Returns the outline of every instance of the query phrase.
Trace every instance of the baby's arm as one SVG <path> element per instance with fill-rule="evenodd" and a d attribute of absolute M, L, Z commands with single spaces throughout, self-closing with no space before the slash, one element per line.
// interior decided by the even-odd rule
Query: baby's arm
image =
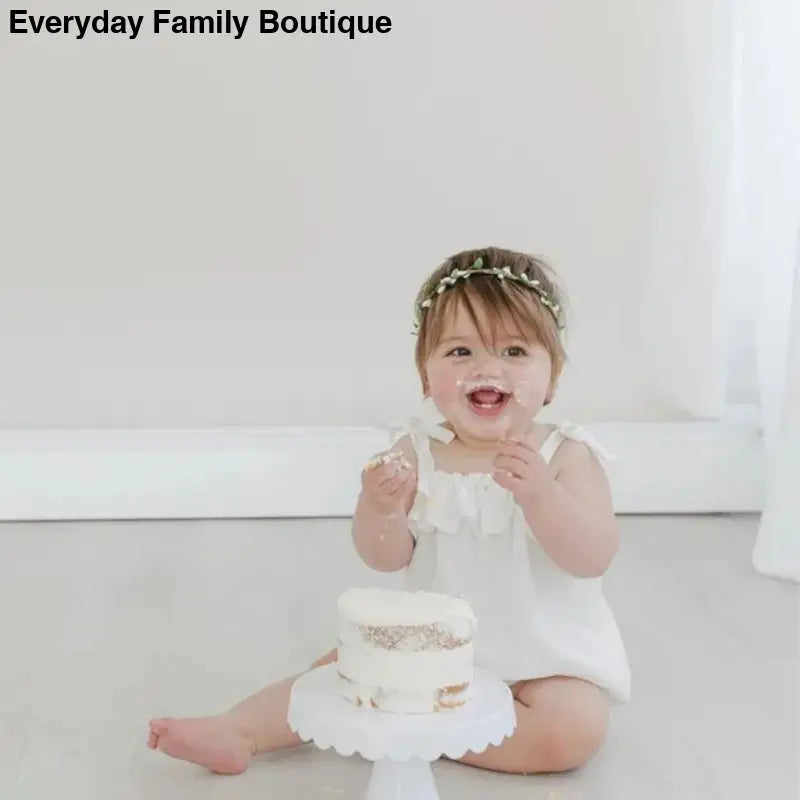
<path fill-rule="evenodd" d="M 410 562 L 414 547 L 414 540 L 409 530 L 407 516 L 412 506 L 416 491 L 416 455 L 409 437 L 404 437 L 396 443 L 391 455 L 383 454 L 367 464 L 362 474 L 362 487 L 353 519 L 352 534 L 357 552 L 366 565 L 378 571 L 387 572 L 401 570 Z"/>
<path fill-rule="evenodd" d="M 539 502 L 532 504 L 529 512 L 537 537 L 542 545 L 564 569 L 580 577 L 598 577 L 605 573 L 617 551 L 619 543 L 618 529 L 608 479 L 601 464 L 585 444 L 566 440 L 553 458 L 553 466 L 556 470 L 555 479 L 544 490 Z"/>
<path fill-rule="evenodd" d="M 513 492 L 535 537 L 554 562 L 567 572 L 579 577 L 599 577 L 606 571 L 618 549 L 618 532 L 608 480 L 600 463 L 585 444 L 566 440 L 558 449 L 549 467 L 538 453 L 525 443 L 515 442 L 505 446 L 495 462 L 500 471 L 494 476 L 498 483 Z"/>

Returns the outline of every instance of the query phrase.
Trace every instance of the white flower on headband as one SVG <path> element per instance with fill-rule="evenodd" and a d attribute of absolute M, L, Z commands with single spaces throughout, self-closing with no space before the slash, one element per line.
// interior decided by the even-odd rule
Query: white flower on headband
<path fill-rule="evenodd" d="M 544 306 L 550 311 L 559 329 L 564 328 L 560 316 L 561 308 L 551 295 L 542 288 L 539 280 L 530 278 L 526 273 L 515 273 L 510 266 L 487 268 L 483 267 L 483 259 L 479 256 L 470 267 L 464 269 L 454 268 L 448 275 L 444 276 L 430 292 L 427 297 L 415 307 L 415 317 L 414 334 L 418 333 L 424 313 L 432 304 L 434 298 L 453 286 L 461 279 L 465 280 L 475 274 L 481 274 L 492 275 L 498 278 L 501 282 L 507 279 L 520 283 L 535 292 Z"/>

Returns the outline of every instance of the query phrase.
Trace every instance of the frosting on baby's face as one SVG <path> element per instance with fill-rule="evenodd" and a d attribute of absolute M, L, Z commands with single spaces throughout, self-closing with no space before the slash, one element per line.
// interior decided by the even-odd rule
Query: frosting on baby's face
<path fill-rule="evenodd" d="M 449 421 L 457 436 L 465 442 L 480 445 L 492 445 L 509 435 L 520 435 L 527 430 L 544 403 L 551 383 L 552 363 L 549 353 L 542 344 L 527 340 L 517 331 L 502 325 L 497 326 L 493 341 L 484 342 L 475 324 L 463 308 L 458 308 L 440 341 L 428 359 L 426 369 L 428 393 L 441 414 Z"/>

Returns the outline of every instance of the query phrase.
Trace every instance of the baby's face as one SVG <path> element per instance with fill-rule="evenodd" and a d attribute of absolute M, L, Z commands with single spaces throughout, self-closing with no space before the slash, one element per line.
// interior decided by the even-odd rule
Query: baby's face
<path fill-rule="evenodd" d="M 552 363 L 549 353 L 539 342 L 528 340 L 508 322 L 497 326 L 495 340 L 484 344 L 477 328 L 464 308 L 458 308 L 438 345 L 429 358 L 426 367 L 428 393 L 441 413 L 447 418 L 460 438 L 484 441 L 497 441 L 514 432 L 520 433 L 527 428 L 544 403 L 551 383 Z"/>

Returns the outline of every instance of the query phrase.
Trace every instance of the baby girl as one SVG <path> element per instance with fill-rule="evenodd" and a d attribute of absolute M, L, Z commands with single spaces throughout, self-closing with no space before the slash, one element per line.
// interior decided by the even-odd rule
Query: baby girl
<path fill-rule="evenodd" d="M 608 481 L 602 465 L 603 451 L 584 430 L 571 425 L 554 426 L 536 422 L 537 414 L 552 400 L 565 359 L 563 302 L 549 269 L 533 255 L 486 247 L 450 256 L 424 283 L 416 301 L 416 362 L 422 384 L 426 412 L 399 436 L 392 449 L 366 464 L 352 526 L 354 546 L 362 560 L 375 571 L 402 571 L 407 587 L 461 596 L 471 604 L 480 622 L 475 664 L 506 680 L 514 697 L 518 725 L 512 737 L 482 752 L 465 754 L 461 762 L 490 770 L 517 773 L 565 771 L 586 763 L 603 745 L 612 705 L 629 701 L 630 674 L 624 645 L 602 590 L 602 578 L 618 549 L 618 533 Z M 243 772 L 254 755 L 301 744 L 286 722 L 293 676 L 263 689 L 223 714 L 200 718 L 151 720 L 148 746 L 223 774 Z M 335 661 L 335 649 L 317 660 L 312 668 Z"/>

